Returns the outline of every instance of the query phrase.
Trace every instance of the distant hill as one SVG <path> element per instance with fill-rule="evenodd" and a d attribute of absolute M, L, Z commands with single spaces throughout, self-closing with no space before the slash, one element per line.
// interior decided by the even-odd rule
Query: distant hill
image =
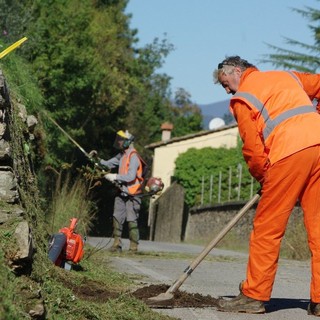
<path fill-rule="evenodd" d="M 201 110 L 203 117 L 203 129 L 207 130 L 209 127 L 209 122 L 214 118 L 223 118 L 225 114 L 230 114 L 229 107 L 229 103 L 230 99 L 226 100 L 209 104 L 202 105 L 198 105 L 198 106 Z"/>

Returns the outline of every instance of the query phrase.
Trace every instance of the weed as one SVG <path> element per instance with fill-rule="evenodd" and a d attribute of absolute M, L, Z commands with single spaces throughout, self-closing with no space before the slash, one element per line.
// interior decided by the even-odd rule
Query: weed
<path fill-rule="evenodd" d="M 56 187 L 52 198 L 51 207 L 47 219 L 49 225 L 49 229 L 52 234 L 56 232 L 61 228 L 69 225 L 70 218 L 78 218 L 77 232 L 81 234 L 87 234 L 92 226 L 95 218 L 95 205 L 88 197 L 88 188 L 85 182 L 79 177 L 72 179 L 69 173 L 64 174 L 61 172 L 57 174 Z"/>

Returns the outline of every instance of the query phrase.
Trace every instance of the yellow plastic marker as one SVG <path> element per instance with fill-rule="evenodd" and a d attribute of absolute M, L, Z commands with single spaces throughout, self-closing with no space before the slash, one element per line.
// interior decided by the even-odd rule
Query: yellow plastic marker
<path fill-rule="evenodd" d="M 6 49 L 4 51 L 0 52 L 0 59 L 1 59 L 9 53 L 18 47 L 24 42 L 27 40 L 27 37 L 24 37 L 13 44 Z"/>

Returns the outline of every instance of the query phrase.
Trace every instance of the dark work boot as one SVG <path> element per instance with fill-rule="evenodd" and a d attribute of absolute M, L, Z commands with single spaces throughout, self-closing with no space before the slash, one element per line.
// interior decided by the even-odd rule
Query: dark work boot
<path fill-rule="evenodd" d="M 216 308 L 220 311 L 229 312 L 243 313 L 258 314 L 265 313 L 265 307 L 263 302 L 246 296 L 242 293 L 242 281 L 239 286 L 240 293 L 237 297 L 230 299 L 226 299 L 220 298 L 218 301 L 218 308 Z"/>
<path fill-rule="evenodd" d="M 121 234 L 122 236 L 122 227 L 118 221 L 114 218 L 113 219 L 113 231 L 114 241 L 112 247 L 108 250 L 111 252 L 117 253 L 121 253 L 122 251 Z"/>
<path fill-rule="evenodd" d="M 320 316 L 320 305 L 319 303 L 315 303 L 311 301 L 308 306 L 308 310 L 307 311 L 308 315 Z"/>
<path fill-rule="evenodd" d="M 139 237 L 139 231 L 137 222 L 128 222 L 129 232 L 130 245 L 129 250 L 130 252 L 135 253 L 138 251 Z"/>

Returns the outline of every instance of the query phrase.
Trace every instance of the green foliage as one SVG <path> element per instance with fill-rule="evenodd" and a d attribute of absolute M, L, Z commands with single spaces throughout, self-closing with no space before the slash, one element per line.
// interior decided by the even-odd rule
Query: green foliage
<path fill-rule="evenodd" d="M 127 106 L 127 111 L 125 114 L 125 123 L 130 131 L 136 136 L 136 146 L 142 155 L 146 156 L 146 152 L 143 147 L 151 142 L 159 141 L 161 138 L 161 124 L 169 119 L 171 106 L 169 84 L 170 86 L 170 77 L 164 74 L 156 73 L 156 70 L 162 66 L 164 59 L 173 49 L 172 45 L 165 40 L 160 41 L 157 37 L 152 43 L 142 48 L 135 49 L 135 59 L 132 65 L 132 73 L 134 82 L 129 93 L 129 100 Z"/>
<path fill-rule="evenodd" d="M 44 101 L 42 93 L 37 84 L 35 76 L 33 75 L 31 67 L 27 64 L 25 59 L 22 58 L 18 55 L 20 48 L 18 48 L 13 51 L 0 60 L 0 69 L 2 69 L 5 76 L 9 85 L 9 89 L 15 93 L 15 98 L 19 100 L 23 104 L 28 106 L 28 114 L 37 113 L 43 107 Z M 4 42 L 0 40 L 0 52 L 9 46 Z M 27 42 L 21 45 L 24 46 Z"/>
<path fill-rule="evenodd" d="M 172 132 L 172 137 L 177 137 L 182 136 L 187 134 L 201 131 L 202 127 L 202 118 L 201 111 L 198 106 L 192 104 L 190 94 L 180 87 L 175 93 L 175 105 L 171 107 L 172 113 L 172 120 L 174 127 L 173 134 Z"/>
<path fill-rule="evenodd" d="M 20 37 L 22 29 L 29 39 L 23 51 L 25 56 L 33 67 L 45 97 L 46 108 L 50 110 L 63 127 L 78 140 L 82 139 L 85 147 L 96 141 L 98 146 L 108 147 L 112 145 L 110 134 L 124 122 L 120 117 L 123 113 L 131 77 L 129 70 L 128 61 L 133 60 L 133 50 L 129 48 L 133 41 L 131 31 L 128 27 L 128 17 L 123 12 L 127 1 L 59 1 L 49 2 L 37 1 L 27 2 L 3 1 L 1 16 L 5 19 L 1 21 L 2 29 L 6 32 L 5 41 L 10 42 L 9 37 Z M 50 163 L 58 166 L 67 159 L 72 159 L 72 149 L 67 141 L 56 131 L 52 125 L 44 123 L 48 129 L 47 140 L 51 156 L 46 158 Z"/>
<path fill-rule="evenodd" d="M 201 202 L 206 203 L 215 203 L 219 201 L 219 178 L 221 174 L 220 202 L 238 199 L 248 199 L 250 196 L 252 184 L 252 179 L 246 167 L 241 151 L 240 146 L 237 148 L 218 148 L 216 149 L 208 147 L 200 149 L 193 148 L 180 155 L 176 160 L 176 166 L 174 174 L 174 178 L 185 188 L 185 201 L 190 206 L 199 205 Z M 242 166 L 241 187 L 241 198 L 238 198 L 240 173 L 239 166 Z M 258 191 L 258 183 L 254 182 L 253 192 Z M 212 190 L 210 186 L 210 181 L 212 182 Z M 230 169 L 231 171 L 231 184 L 230 181 Z M 200 199 L 203 195 L 204 199 Z"/>
<path fill-rule="evenodd" d="M 127 129 L 137 137 L 136 146 L 147 160 L 149 156 L 143 146 L 161 139 L 161 124 L 167 120 L 174 124 L 174 137 L 201 130 L 201 114 L 198 108 L 190 103 L 188 93 L 184 93 L 187 98 L 182 104 L 173 104 L 171 100 L 170 76 L 156 72 L 163 64 L 166 57 L 174 48 L 166 39 L 160 40 L 156 37 L 153 42 L 141 48 L 137 46 L 137 30 L 129 29 L 130 15 L 124 13 L 127 4 L 127 0 L 107 1 L 75 0 L 43 1 L 28 1 L 24 2 L 1 0 L 2 8 L 0 15 L 3 19 L 0 24 L 6 33 L 4 41 L 8 42 L 19 39 L 22 33 L 29 38 L 20 51 L 31 65 L 44 96 L 44 103 L 37 103 L 38 106 L 44 106 L 50 114 L 76 141 L 80 141 L 85 150 L 97 149 L 103 158 L 108 158 L 113 152 L 112 148 L 115 132 L 121 129 Z M 46 153 L 43 158 L 47 164 L 59 168 L 63 162 L 73 162 L 77 155 L 74 147 L 49 120 L 42 116 L 41 121 L 45 129 Z"/>
<path fill-rule="evenodd" d="M 292 69 L 297 70 L 303 72 L 308 72 L 315 73 L 319 69 L 320 37 L 320 28 L 319 24 L 320 16 L 320 10 L 315 8 L 308 7 L 304 7 L 304 9 L 300 9 L 294 8 L 293 10 L 300 14 L 306 18 L 310 21 L 309 27 L 311 31 L 314 35 L 314 44 L 307 44 L 303 42 L 293 39 L 289 38 L 285 38 L 285 42 L 290 46 L 294 47 L 298 47 L 302 49 L 306 52 L 308 52 L 308 54 L 301 53 L 298 51 L 291 49 L 286 49 L 278 47 L 273 45 L 269 45 L 270 48 L 277 52 L 273 54 L 264 55 L 267 57 L 260 62 L 271 62 L 274 66 L 278 67 L 282 67 L 286 69 Z"/>
<path fill-rule="evenodd" d="M 26 31 L 26 27 L 32 19 L 32 11 L 33 5 L 35 1 L 31 0 L 20 1 L 18 0 L 0 0 L 0 5 L 1 9 L 0 14 L 0 33 L 3 39 L 7 44 L 11 44 L 24 36 Z"/>

